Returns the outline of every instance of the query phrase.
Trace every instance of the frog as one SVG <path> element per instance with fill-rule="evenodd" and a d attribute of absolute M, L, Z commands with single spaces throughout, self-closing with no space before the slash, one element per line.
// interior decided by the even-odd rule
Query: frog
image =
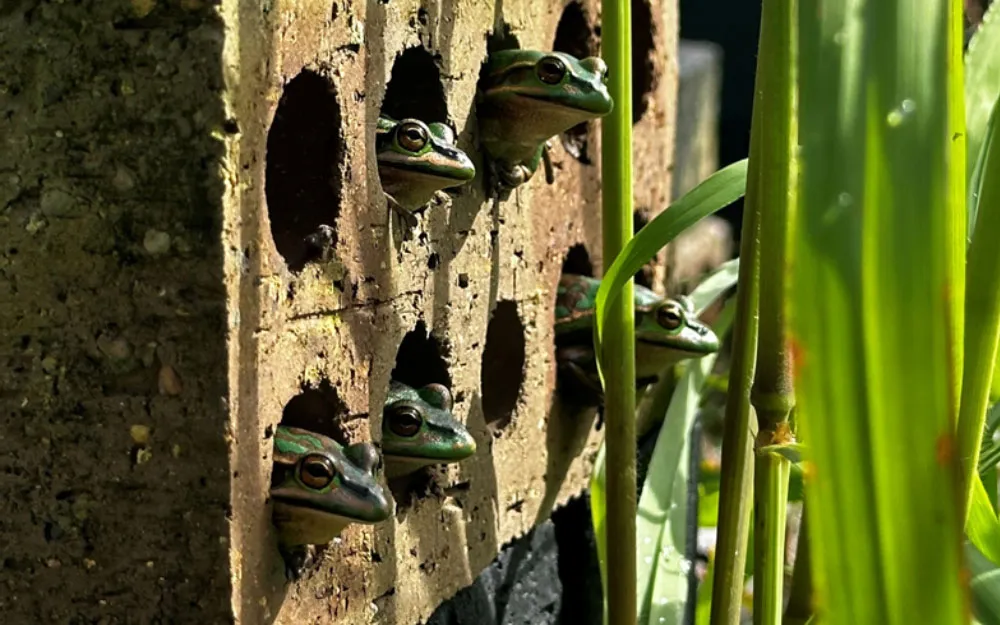
<path fill-rule="evenodd" d="M 408 118 L 398 121 L 384 114 L 379 116 L 376 138 L 378 169 L 383 190 L 392 206 L 399 211 L 406 220 L 412 224 L 414 220 L 412 213 L 427 204 L 444 189 L 464 185 L 475 178 L 476 168 L 468 155 L 456 146 L 455 134 L 447 124 L 438 122 L 426 123 L 418 119 Z"/>
<path fill-rule="evenodd" d="M 287 577 L 297 579 L 311 560 L 316 546 L 326 544 L 338 536 L 348 524 L 376 524 L 387 520 L 393 513 L 394 503 L 376 479 L 375 471 L 380 462 L 379 450 L 371 443 L 366 442 L 343 446 L 331 438 L 305 429 L 279 425 L 274 434 L 274 465 L 270 493 L 273 511 L 272 517 L 279 536 L 279 549 L 285 559 Z"/>
<path fill-rule="evenodd" d="M 654 382 L 665 368 L 682 360 L 704 356 L 718 351 L 721 342 L 711 328 L 698 319 L 691 301 L 687 296 L 662 297 L 650 289 L 634 284 L 635 344 L 636 363 L 635 370 L 637 388 L 642 388 Z M 590 404 L 600 404 L 602 394 L 593 344 L 593 325 L 596 294 L 601 283 L 600 279 L 576 274 L 562 274 L 558 285 L 555 309 L 556 359 L 560 382 L 574 401 Z"/>
<path fill-rule="evenodd" d="M 391 479 L 411 474 L 424 467 L 437 464 L 459 462 L 475 454 L 477 444 L 466 428 L 453 414 L 454 401 L 448 387 L 439 383 L 432 383 L 416 388 L 393 379 L 383 408 L 382 435 L 381 444 L 386 476 Z"/>
<path fill-rule="evenodd" d="M 547 182 L 551 184 L 554 180 L 549 151 L 551 138 L 582 122 L 606 116 L 613 110 L 613 101 L 606 87 L 607 65 L 600 57 L 578 58 L 563 52 L 548 52 L 533 50 L 512 49 L 493 52 L 487 61 L 480 84 L 476 108 L 481 144 L 490 158 L 497 193 L 505 195 L 527 182 L 544 161 Z"/>

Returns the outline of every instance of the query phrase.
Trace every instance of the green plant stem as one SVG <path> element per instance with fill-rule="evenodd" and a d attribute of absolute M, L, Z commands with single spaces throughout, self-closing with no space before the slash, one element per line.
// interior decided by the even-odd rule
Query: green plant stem
<path fill-rule="evenodd" d="M 756 425 L 751 418 L 749 396 L 753 378 L 758 326 L 757 307 L 759 280 L 759 261 L 757 250 L 759 231 L 758 210 L 749 200 L 757 178 L 753 173 L 754 156 L 753 141 L 751 147 L 751 171 L 747 183 L 747 203 L 744 209 L 735 323 L 733 337 L 729 392 L 725 415 L 720 483 L 720 504 L 715 569 L 712 591 L 711 625 L 735 625 L 739 624 L 743 585 L 743 574 L 746 563 L 753 479 L 752 438 Z M 754 106 L 754 126 L 759 126 L 759 106 Z"/>
<path fill-rule="evenodd" d="M 607 367 L 605 371 L 605 397 L 607 468 L 607 590 L 606 605 L 610 625 L 635 625 L 637 618 L 636 575 L 636 507 L 635 361 L 633 295 L 632 280 L 623 285 L 618 299 L 609 307 L 603 355 Z M 602 200 L 603 258 L 606 271 L 630 239 L 632 232 L 632 205 L 631 4 L 614 0 L 602 0 L 603 54 L 609 68 L 608 88 L 615 104 L 613 112 L 602 121 Z"/>
<path fill-rule="evenodd" d="M 813 593 L 811 546 L 809 538 L 808 511 L 808 504 L 803 502 L 802 512 L 789 599 L 785 614 L 784 625 L 796 625 L 806 622 L 812 615 L 812 591 Z"/>
<path fill-rule="evenodd" d="M 760 317 L 756 370 L 750 398 L 758 418 L 757 448 L 792 441 L 788 419 L 794 403 L 785 309 L 785 284 L 789 209 L 796 199 L 794 152 L 798 143 L 796 100 L 796 0 L 765 0 L 763 7 L 757 75 L 757 100 L 755 107 L 767 112 L 767 117 L 761 125 L 766 130 L 752 140 L 760 142 L 759 157 L 766 164 L 751 200 L 759 208 L 760 236 L 768 244 L 760 248 Z M 777 625 L 781 622 L 784 572 L 784 543 L 790 461 L 776 454 L 758 454 L 755 464 L 754 601 L 753 619 L 756 625 Z"/>
<path fill-rule="evenodd" d="M 782 591 L 784 575 L 784 556 L 788 481 L 791 465 L 788 460 L 776 454 L 764 453 L 757 455 L 755 463 L 755 489 L 754 574 L 753 615 L 754 623 L 764 623 L 774 625 L 781 623 L 783 600 Z"/>
<path fill-rule="evenodd" d="M 793 405 L 788 351 L 785 345 L 784 286 L 787 209 L 794 200 L 793 159 L 797 141 L 795 81 L 796 0 L 766 0 L 763 6 L 751 134 L 750 158 L 740 256 L 741 262 L 729 390 L 724 427 L 716 572 L 713 590 L 712 625 L 735 625 L 739 622 L 750 515 L 750 494 L 754 480 L 751 443 L 753 424 L 750 408 L 758 334 L 758 303 L 763 303 L 765 324 L 760 326 L 761 351 L 752 398 L 762 427 L 762 445 L 785 441 L 778 436 Z M 790 464 L 782 458 L 762 456 L 755 464 L 762 472 L 758 477 L 757 517 L 763 531 L 755 532 L 755 623 L 780 623 L 785 510 Z M 758 240 L 765 236 L 769 245 L 758 251 Z"/>
<path fill-rule="evenodd" d="M 965 299 L 965 356 L 958 428 L 958 456 L 962 464 L 962 492 L 966 498 L 963 520 L 968 516 L 968 509 L 971 504 L 973 482 L 977 472 L 992 378 L 997 355 L 997 344 L 1000 337 L 1000 249 L 995 242 L 1000 230 L 1000 143 L 997 139 L 1000 132 L 1000 123 L 996 123 L 998 107 L 994 107 L 989 134 L 984 145 L 986 151 L 980 190 L 977 223 L 968 252 Z"/>

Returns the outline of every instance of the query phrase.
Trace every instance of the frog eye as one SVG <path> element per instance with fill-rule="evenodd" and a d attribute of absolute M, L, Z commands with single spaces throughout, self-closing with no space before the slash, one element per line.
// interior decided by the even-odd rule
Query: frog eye
<path fill-rule="evenodd" d="M 402 406 L 393 411 L 389 416 L 389 426 L 391 431 L 398 436 L 409 438 L 417 434 L 421 428 L 423 420 L 419 412 L 414 408 L 410 406 Z"/>
<path fill-rule="evenodd" d="M 658 324 L 665 329 L 672 332 L 680 328 L 684 322 L 684 318 L 679 308 L 676 304 L 671 302 L 658 308 L 656 312 L 656 319 Z"/>
<path fill-rule="evenodd" d="M 323 489 L 330 485 L 334 480 L 336 476 L 336 471 L 331 460 L 325 456 L 316 454 L 310 455 L 303 459 L 299 468 L 299 479 L 305 486 L 315 489 Z"/>
<path fill-rule="evenodd" d="M 397 140 L 400 146 L 407 151 L 418 152 L 424 148 L 428 141 L 428 135 L 426 129 L 418 123 L 408 122 L 401 125 L 397 133 Z"/>
<path fill-rule="evenodd" d="M 562 81 L 567 71 L 566 67 L 562 60 L 556 57 L 545 57 L 536 64 L 536 73 L 541 81 L 548 84 L 557 84 Z"/>

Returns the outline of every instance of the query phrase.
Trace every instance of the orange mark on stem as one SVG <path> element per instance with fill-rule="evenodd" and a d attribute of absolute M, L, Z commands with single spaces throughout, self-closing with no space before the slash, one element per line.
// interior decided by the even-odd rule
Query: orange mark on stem
<path fill-rule="evenodd" d="M 778 424 L 771 434 L 770 444 L 783 444 L 790 443 L 795 441 L 795 437 L 790 425 L 787 421 Z"/>
<path fill-rule="evenodd" d="M 955 456 L 955 444 L 954 435 L 950 433 L 945 433 L 938 437 L 935 444 L 936 461 L 940 466 L 947 467 L 951 466 Z"/>
<path fill-rule="evenodd" d="M 793 336 L 789 335 L 787 339 L 787 350 L 790 356 L 792 376 L 793 380 L 799 376 L 805 365 L 805 354 L 804 349 L 797 339 Z"/>

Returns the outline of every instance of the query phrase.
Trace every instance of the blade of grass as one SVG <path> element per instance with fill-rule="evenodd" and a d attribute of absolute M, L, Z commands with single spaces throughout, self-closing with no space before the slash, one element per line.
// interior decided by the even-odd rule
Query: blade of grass
<path fill-rule="evenodd" d="M 977 475 L 973 482 L 973 488 L 968 519 L 965 526 L 966 534 L 971 542 L 986 556 L 995 563 L 1000 564 L 1000 523 L 982 481 Z"/>
<path fill-rule="evenodd" d="M 637 521 L 637 596 L 639 603 L 640 625 L 682 625 L 688 596 L 688 576 L 692 564 L 686 557 L 688 459 L 693 442 L 688 435 L 697 414 L 703 384 L 715 364 L 717 353 L 690 363 L 681 378 L 672 397 L 651 458 L 646 480 L 639 502 Z M 713 328 L 718 336 L 724 336 L 732 322 L 734 308 L 731 301 L 724 309 Z"/>
<path fill-rule="evenodd" d="M 967 507 L 971 506 L 973 479 L 977 472 L 991 385 L 1000 337 L 1000 246 L 995 245 L 1000 233 L 1000 142 L 997 137 L 1000 132 L 1000 124 L 990 123 L 991 133 L 983 144 L 985 151 L 979 199 L 979 215 L 968 253 L 966 270 L 965 325 L 966 334 L 964 376 L 961 393 L 961 405 L 958 424 L 958 453 L 962 466 L 962 492 L 966 495 Z M 1000 110 L 994 106 L 993 117 Z"/>
<path fill-rule="evenodd" d="M 1000 568 L 984 556 L 972 545 L 966 543 L 965 550 L 972 579 L 970 585 L 973 611 L 977 619 L 985 625 L 1000 625 Z"/>
<path fill-rule="evenodd" d="M 602 587 L 606 588 L 607 572 L 606 559 L 607 547 L 605 529 L 607 516 L 604 501 L 606 490 L 606 447 L 602 444 L 596 457 L 590 483 L 591 511 L 597 546 L 598 558 L 602 581 Z M 705 278 L 689 295 L 697 315 L 701 315 L 717 298 L 721 294 L 733 286 L 736 282 L 738 266 L 738 258 L 725 263 Z M 722 337 L 728 332 L 729 322 L 725 322 L 725 314 L 721 314 L 713 327 L 718 337 Z M 662 403 L 654 402 L 649 411 L 656 410 L 658 405 L 663 407 L 662 411 L 665 415 L 670 405 L 670 396 Z M 654 420 L 650 416 L 647 421 Z"/>
<path fill-rule="evenodd" d="M 731 204 L 744 195 L 746 184 L 747 160 L 743 159 L 716 172 L 668 207 L 642 228 L 628 243 L 610 266 L 606 270 L 595 298 L 595 345 L 597 353 L 601 355 L 601 346 L 603 341 L 605 320 L 608 315 L 608 307 L 622 296 L 622 286 L 661 249 L 687 228 L 704 218 Z M 598 370 L 603 377 L 603 363 L 598 359 Z"/>
<path fill-rule="evenodd" d="M 969 168 L 967 179 L 971 188 L 972 167 L 976 162 L 987 134 L 987 127 L 994 103 L 1000 95 L 1000 16 L 1000 8 L 994 2 L 987 10 L 982 23 L 969 43 L 964 62 L 964 90 L 966 137 L 966 163 Z"/>
<path fill-rule="evenodd" d="M 602 324 L 596 321 L 607 316 L 606 310 L 608 295 L 618 291 L 609 291 L 604 282 L 611 280 L 616 283 L 618 288 L 662 248 L 686 228 L 692 225 L 702 218 L 722 209 L 743 196 L 746 180 L 746 159 L 733 164 L 715 173 L 679 199 L 642 228 L 618 256 L 606 272 L 599 291 L 600 303 L 596 305 L 595 331 L 595 341 L 599 373 L 602 353 L 598 337 L 603 333 L 598 330 Z M 590 483 L 591 511 L 603 583 L 607 597 L 606 494 L 606 446 L 602 444 L 595 461 Z"/>
<path fill-rule="evenodd" d="M 637 616 L 635 571 L 636 451 L 635 422 L 635 364 L 634 319 L 632 284 L 631 280 L 622 286 L 622 297 L 607 311 L 609 342 L 598 347 L 599 359 L 604 361 L 608 375 L 604 389 L 607 460 L 607 489 L 606 493 L 607 531 L 615 547 L 606 553 L 608 569 L 618 574 L 608 576 L 605 603 L 609 625 L 635 625 Z M 616 107 L 602 122 L 602 205 L 603 256 L 606 269 L 632 236 L 632 151 L 631 4 L 614 0 L 602 0 L 602 50 L 609 69 L 608 88 Z"/>
<path fill-rule="evenodd" d="M 947 0 L 858 2 L 825 2 L 819 10 L 800 12 L 801 76 L 802 195 L 793 226 L 791 319 L 794 332 L 797 417 L 813 463 L 807 491 L 819 615 L 829 625 L 864 623 L 941 625 L 966 622 L 959 579 L 960 563 L 954 443 L 956 374 L 955 303 L 948 295 L 962 278 L 955 269 L 955 248 L 963 242 L 950 213 L 955 190 L 948 173 L 951 160 L 948 69 L 952 42 Z"/>

